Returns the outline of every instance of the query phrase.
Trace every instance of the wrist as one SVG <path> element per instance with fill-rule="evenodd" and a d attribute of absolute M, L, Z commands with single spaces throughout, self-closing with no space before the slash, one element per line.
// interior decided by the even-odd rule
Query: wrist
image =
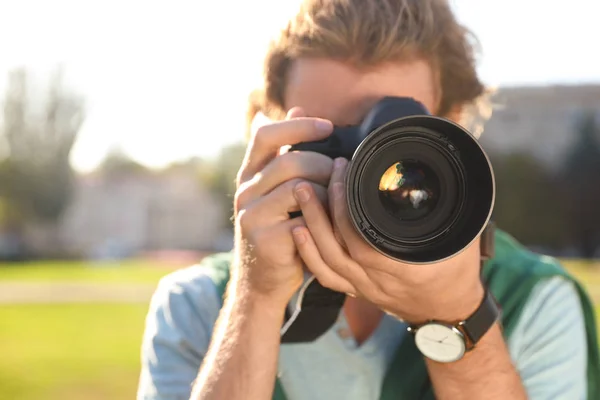
<path fill-rule="evenodd" d="M 276 279 L 267 271 L 261 271 L 261 266 L 253 263 L 251 265 L 237 261 L 232 270 L 231 285 L 228 294 L 238 296 L 242 299 L 250 301 L 254 304 L 259 304 L 268 309 L 280 310 L 284 311 L 294 294 L 301 285 L 303 277 L 301 269 L 296 276 L 291 276 L 286 279 L 279 277 Z"/>
<path fill-rule="evenodd" d="M 435 313 L 434 318 L 444 321 L 461 321 L 466 319 L 474 313 L 481 303 L 485 295 L 485 288 L 483 283 L 480 279 L 457 286 L 443 297 L 439 299 Z"/>
<path fill-rule="evenodd" d="M 474 313 L 481 303 L 485 295 L 485 288 L 483 282 L 479 279 L 475 280 L 459 282 L 455 284 L 448 283 L 445 289 L 432 292 L 427 296 L 427 300 L 420 302 L 421 304 L 416 306 L 413 312 L 406 316 L 405 321 L 412 325 L 419 325 L 432 320 L 449 323 L 462 321 L 466 319 Z"/>
<path fill-rule="evenodd" d="M 228 294 L 227 298 L 234 304 L 236 308 L 241 309 L 246 313 L 252 314 L 257 313 L 273 319 L 279 319 L 283 320 L 285 316 L 285 310 L 289 302 L 285 298 L 285 296 L 280 296 L 274 293 L 269 292 L 265 293 L 255 290 L 251 287 L 234 281 L 232 290 Z"/>

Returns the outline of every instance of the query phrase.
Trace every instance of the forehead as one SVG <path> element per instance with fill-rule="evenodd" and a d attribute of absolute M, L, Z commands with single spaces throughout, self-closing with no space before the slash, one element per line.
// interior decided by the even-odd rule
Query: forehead
<path fill-rule="evenodd" d="M 316 116 L 332 120 L 337 125 L 357 124 L 377 101 L 386 96 L 411 97 L 421 102 L 433 113 L 437 107 L 438 92 L 432 69 L 427 62 L 419 60 L 408 62 L 395 62 L 368 69 L 357 69 L 341 62 L 325 59 L 300 59 L 295 61 L 289 73 L 285 94 L 285 108 L 302 107 L 309 116 Z"/>

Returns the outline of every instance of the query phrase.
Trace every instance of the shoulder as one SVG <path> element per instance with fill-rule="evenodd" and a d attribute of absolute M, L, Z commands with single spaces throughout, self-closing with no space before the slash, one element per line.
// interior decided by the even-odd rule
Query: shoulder
<path fill-rule="evenodd" d="M 585 294 L 578 283 L 563 267 L 557 259 L 531 252 L 506 233 L 499 231 L 496 235 L 496 255 L 484 268 L 484 278 L 502 307 L 502 323 L 512 359 L 531 398 L 567 398 L 578 399 L 585 398 L 587 389 L 586 372 L 588 361 L 588 330 L 590 307 Z"/>
<path fill-rule="evenodd" d="M 171 340 L 175 340 L 187 336 L 192 337 L 194 331 L 200 330 L 209 335 L 218 317 L 221 305 L 221 300 L 216 287 L 210 276 L 197 266 L 192 266 L 169 274 L 161 279 L 152 297 L 146 319 L 146 336 Z"/>
<path fill-rule="evenodd" d="M 586 377 L 588 350 L 586 331 L 586 322 L 579 292 L 574 282 L 562 276 L 555 276 L 540 280 L 533 288 L 519 319 L 508 342 L 512 357 L 531 398 L 562 397 L 576 399 L 585 398 L 587 386 Z"/>
<path fill-rule="evenodd" d="M 564 282 L 563 287 L 569 286 L 572 279 L 559 262 L 554 258 L 531 252 L 506 233 L 499 230 L 496 234 L 495 249 L 495 257 L 484 265 L 483 276 L 486 284 L 502 306 L 503 323 L 507 332 L 511 332 L 517 320 L 521 319 L 521 314 L 525 305 L 531 301 L 532 295 L 543 287 L 545 282 L 554 278 L 563 278 L 555 282 Z M 572 291 L 576 299 L 579 297 L 576 290 Z"/>
<path fill-rule="evenodd" d="M 170 273 L 161 279 L 152 297 L 146 321 L 146 334 L 159 336 L 194 336 L 194 332 L 202 331 L 210 334 L 218 317 L 222 304 L 222 289 L 226 284 L 229 277 L 229 255 L 225 253 L 208 256 L 198 264 Z"/>
<path fill-rule="evenodd" d="M 198 264 L 172 272 L 161 279 L 153 295 L 150 307 L 150 311 L 168 310 L 171 315 L 179 313 L 192 313 L 200 315 L 216 317 L 221 306 L 222 290 L 229 277 L 229 266 L 228 255 L 224 253 L 207 257 Z"/>
<path fill-rule="evenodd" d="M 225 283 L 228 276 L 228 267 L 215 263 L 214 257 L 210 257 L 199 264 L 170 273 L 161 279 L 152 297 L 146 319 L 142 347 L 142 362 L 137 399 L 151 400 L 180 398 L 189 398 L 190 388 L 209 346 L 211 337 L 222 305 L 219 284 Z"/>
<path fill-rule="evenodd" d="M 573 329 L 580 330 L 585 327 L 585 323 L 583 309 L 579 292 L 574 282 L 567 278 L 562 276 L 555 276 L 548 278 L 542 279 L 534 286 L 528 299 L 523 309 L 519 323 L 517 327 L 520 332 L 536 330 L 552 333 L 561 333 L 558 331 L 551 332 L 554 329 Z"/>

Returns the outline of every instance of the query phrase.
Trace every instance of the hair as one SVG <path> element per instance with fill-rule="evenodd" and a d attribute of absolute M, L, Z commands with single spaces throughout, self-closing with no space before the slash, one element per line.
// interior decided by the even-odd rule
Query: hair
<path fill-rule="evenodd" d="M 456 19 L 447 0 L 304 0 L 295 16 L 291 18 L 277 37 L 271 41 L 265 59 L 264 68 L 263 87 L 251 93 L 247 117 L 249 122 L 259 110 L 274 119 L 280 119 L 285 115 L 284 98 L 288 71 L 295 60 L 302 58 L 327 58 L 346 63 L 360 69 L 374 67 L 386 63 L 423 59 L 429 62 L 434 70 L 440 91 L 439 104 L 435 114 L 445 116 L 452 112 L 461 111 L 460 122 L 477 135 L 481 132 L 483 124 L 492 113 L 488 102 L 491 91 L 484 86 L 476 73 L 476 57 L 479 47 L 476 37 Z"/>

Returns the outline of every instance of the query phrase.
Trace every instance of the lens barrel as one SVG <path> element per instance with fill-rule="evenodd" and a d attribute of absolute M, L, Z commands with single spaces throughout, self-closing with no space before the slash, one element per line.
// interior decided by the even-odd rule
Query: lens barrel
<path fill-rule="evenodd" d="M 360 144 L 353 155 L 347 175 L 346 186 L 349 213 L 356 229 L 370 245 L 390 258 L 409 263 L 432 263 L 451 257 L 464 249 L 482 232 L 490 218 L 494 204 L 495 186 L 493 171 L 488 158 L 476 139 L 468 131 L 448 120 L 428 115 L 417 115 L 397 119 L 383 125 L 370 133 Z"/>

